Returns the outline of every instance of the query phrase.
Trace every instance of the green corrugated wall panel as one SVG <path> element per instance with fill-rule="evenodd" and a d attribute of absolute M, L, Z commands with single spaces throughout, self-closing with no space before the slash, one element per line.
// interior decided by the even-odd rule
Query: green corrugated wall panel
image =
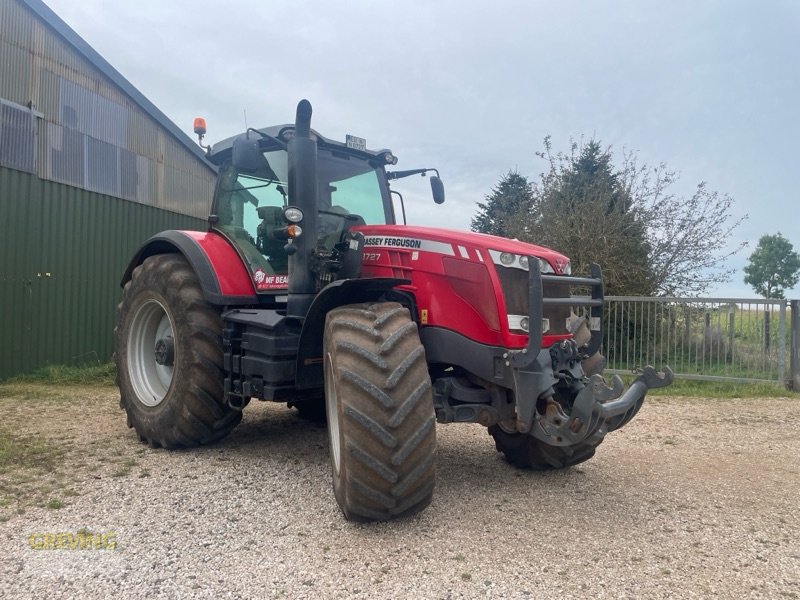
<path fill-rule="evenodd" d="M 0 168 L 0 379 L 35 369 L 46 364 L 79 364 L 110 359 L 116 307 L 120 295 L 119 281 L 130 257 L 149 236 L 166 229 L 205 229 L 206 223 L 202 220 L 40 179 L 28 173 Z"/>

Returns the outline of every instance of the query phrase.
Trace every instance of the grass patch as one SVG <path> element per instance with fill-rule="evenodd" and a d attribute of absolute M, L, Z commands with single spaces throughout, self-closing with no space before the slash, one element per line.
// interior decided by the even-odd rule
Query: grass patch
<path fill-rule="evenodd" d="M 800 399 L 800 393 L 791 391 L 776 383 L 738 383 L 707 381 L 701 381 L 676 379 L 669 386 L 648 391 L 648 396 L 677 396 L 719 398 L 724 399 L 755 397 L 762 398 L 795 398 Z M 636 376 L 626 374 L 621 376 L 627 388 Z M 607 374 L 605 379 L 610 380 L 611 375 Z"/>
<path fill-rule="evenodd" d="M 40 436 L 16 436 L 0 429 L 0 474 L 4 474 L 12 470 L 23 469 L 38 469 L 49 472 L 54 470 L 57 459 L 63 455 L 63 450 L 51 444 Z"/>
<path fill-rule="evenodd" d="M 54 365 L 49 365 L 38 369 L 28 374 L 19 375 L 4 381 L 3 383 L 13 384 L 26 383 L 39 383 L 69 385 L 104 386 L 110 386 L 115 384 L 116 370 L 114 363 L 78 366 Z"/>
<path fill-rule="evenodd" d="M 64 502 L 56 498 L 52 498 L 47 501 L 46 506 L 48 509 L 55 510 L 61 509 L 65 506 Z"/>
<path fill-rule="evenodd" d="M 38 505 L 54 509 L 64 507 L 63 501 L 53 497 L 64 485 L 63 479 L 58 470 L 66 453 L 65 449 L 50 442 L 38 435 L 22 435 L 12 434 L 5 430 L 0 430 L 0 497 L 3 503 L 0 513 L 7 521 L 15 507 L 18 514 L 22 514 L 26 506 Z"/>
<path fill-rule="evenodd" d="M 55 398 L 55 390 L 54 386 L 31 385 L 8 383 L 10 384 L 0 384 L 0 399 L 9 398 L 26 401 L 35 400 L 47 400 Z"/>
<path fill-rule="evenodd" d="M 112 473 L 112 477 L 120 477 L 127 476 L 131 471 L 132 467 L 136 466 L 137 461 L 133 459 L 128 459 L 115 471 Z"/>

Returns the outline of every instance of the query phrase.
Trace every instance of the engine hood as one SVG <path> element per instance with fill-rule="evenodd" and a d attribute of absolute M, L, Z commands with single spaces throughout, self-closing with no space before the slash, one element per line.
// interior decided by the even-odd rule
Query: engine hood
<path fill-rule="evenodd" d="M 367 225 L 352 228 L 368 237 L 383 236 L 389 236 L 394 238 L 431 241 L 441 244 L 451 244 L 454 255 L 470 258 L 469 248 L 506 252 L 518 255 L 534 256 L 548 262 L 553 268 L 556 274 L 562 275 L 569 264 L 569 258 L 555 251 L 548 248 L 515 240 L 479 233 L 431 227 L 396 225 Z"/>

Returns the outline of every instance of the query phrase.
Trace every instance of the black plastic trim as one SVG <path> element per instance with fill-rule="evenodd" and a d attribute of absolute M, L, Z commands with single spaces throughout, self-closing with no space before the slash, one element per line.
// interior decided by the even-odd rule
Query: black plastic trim
<path fill-rule="evenodd" d="M 428 326 L 420 329 L 420 338 L 426 352 L 426 359 L 429 363 L 436 363 L 461 367 L 467 372 L 472 373 L 485 380 L 502 386 L 511 388 L 513 384 L 509 374 L 510 369 L 506 366 L 504 356 L 506 352 L 503 348 L 480 343 L 470 339 L 455 331 L 443 328 Z"/>
<path fill-rule="evenodd" d="M 410 280 L 393 278 L 365 278 L 361 279 L 345 279 L 334 281 L 321 290 L 314 299 L 306 315 L 301 333 L 297 359 L 297 385 L 299 389 L 319 388 L 323 385 L 322 355 L 323 351 L 323 333 L 327 313 L 334 308 L 349 304 L 378 300 L 385 296 L 397 286 L 409 284 Z M 416 320 L 416 313 L 412 311 L 412 318 Z"/>

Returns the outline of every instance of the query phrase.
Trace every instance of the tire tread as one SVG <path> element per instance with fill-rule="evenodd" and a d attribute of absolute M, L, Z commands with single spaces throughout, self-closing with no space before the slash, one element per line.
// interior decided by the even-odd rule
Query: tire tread
<path fill-rule="evenodd" d="M 327 317 L 325 335 L 326 356 L 330 353 L 334 364 L 340 417 L 342 468 L 339 476 L 334 469 L 334 492 L 347 519 L 359 521 L 384 520 L 420 511 L 430 503 L 435 485 L 435 419 L 432 400 L 432 389 L 422 346 L 414 323 L 405 307 L 393 302 L 345 306 L 332 310 Z"/>

